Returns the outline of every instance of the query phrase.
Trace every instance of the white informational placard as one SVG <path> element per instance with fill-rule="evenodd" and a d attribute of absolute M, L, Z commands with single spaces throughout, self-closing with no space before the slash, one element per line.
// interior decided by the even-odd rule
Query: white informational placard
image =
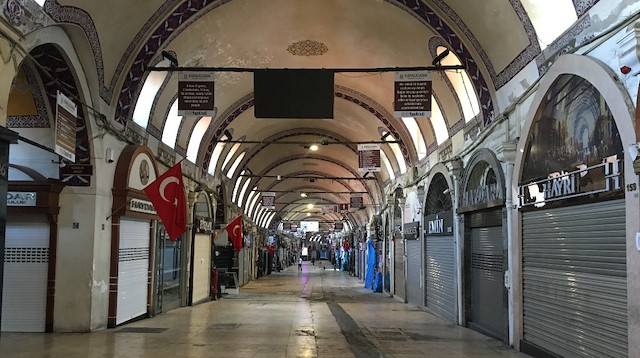
<path fill-rule="evenodd" d="M 380 144 L 358 144 L 359 166 L 359 172 L 381 172 Z"/>
<path fill-rule="evenodd" d="M 58 90 L 57 95 L 55 134 L 55 153 L 68 160 L 75 163 L 76 132 L 77 114 L 77 105 L 69 98 L 59 91 Z"/>
<path fill-rule="evenodd" d="M 262 204 L 263 208 L 273 210 L 275 210 L 275 192 L 263 192 L 262 195 Z"/>
<path fill-rule="evenodd" d="M 350 203 L 349 205 L 351 210 L 356 210 L 360 209 L 364 207 L 363 199 L 363 195 L 361 194 L 350 194 Z"/>
<path fill-rule="evenodd" d="M 431 117 L 432 78 L 431 71 L 405 71 L 395 73 L 395 81 L 394 86 L 395 90 L 394 97 L 394 117 L 398 118 L 405 117 Z"/>
<path fill-rule="evenodd" d="M 214 103 L 214 86 L 213 73 L 209 72 L 188 72 L 179 72 L 178 93 L 178 115 L 183 116 L 215 116 Z"/>

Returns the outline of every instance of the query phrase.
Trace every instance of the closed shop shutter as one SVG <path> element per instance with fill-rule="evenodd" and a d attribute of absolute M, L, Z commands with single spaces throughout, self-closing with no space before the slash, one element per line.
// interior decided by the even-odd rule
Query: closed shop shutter
<path fill-rule="evenodd" d="M 122 218 L 120 222 L 120 241 L 118 271 L 118 284 L 117 305 L 116 324 L 122 323 L 147 313 L 149 266 L 150 221 L 138 221 Z"/>
<path fill-rule="evenodd" d="M 456 322 L 456 312 L 457 302 L 455 290 L 456 285 L 455 276 L 455 244 L 453 236 L 426 236 L 426 305 L 431 312 L 450 322 Z"/>
<path fill-rule="evenodd" d="M 1 331 L 26 332 L 44 332 L 46 322 L 47 274 L 48 276 L 50 228 L 49 224 L 43 216 L 42 221 L 13 223 L 8 220 L 6 227 L 5 256 L 3 282 L 2 321 Z"/>
<path fill-rule="evenodd" d="M 406 294 L 405 289 L 405 278 L 404 245 L 404 239 L 397 238 L 394 242 L 394 280 L 395 290 L 394 294 L 399 297 L 404 299 Z"/>
<path fill-rule="evenodd" d="M 523 319 L 524 339 L 526 343 L 564 357 L 627 357 L 627 284 L 625 218 L 625 200 L 612 201 L 523 213 Z"/>
<path fill-rule="evenodd" d="M 406 284 L 407 290 L 407 302 L 412 305 L 423 306 L 424 304 L 422 296 L 421 273 L 421 252 L 422 252 L 420 240 L 407 240 L 405 241 L 407 256 L 407 280 Z"/>
<path fill-rule="evenodd" d="M 207 234 L 195 234 L 193 275 L 193 303 L 197 303 L 210 297 L 210 284 L 211 262 L 211 237 Z"/>
<path fill-rule="evenodd" d="M 508 321 L 506 315 L 506 308 L 504 304 L 504 251 L 501 225 L 495 227 L 475 228 L 471 229 L 471 307 L 470 326 L 492 336 L 505 341 L 508 327 Z"/>

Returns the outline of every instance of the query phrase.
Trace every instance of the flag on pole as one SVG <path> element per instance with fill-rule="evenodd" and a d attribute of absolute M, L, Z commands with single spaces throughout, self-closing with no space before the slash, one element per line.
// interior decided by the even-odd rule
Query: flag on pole
<path fill-rule="evenodd" d="M 230 240 L 235 248 L 236 252 L 240 252 L 242 248 L 242 241 L 243 237 L 242 230 L 242 216 L 239 216 L 226 226 L 225 229 L 227 232 Z"/>
<path fill-rule="evenodd" d="M 144 191 L 152 203 L 165 227 L 170 238 L 173 242 L 186 231 L 186 201 L 182 173 L 181 163 L 179 162 L 145 188 Z"/>

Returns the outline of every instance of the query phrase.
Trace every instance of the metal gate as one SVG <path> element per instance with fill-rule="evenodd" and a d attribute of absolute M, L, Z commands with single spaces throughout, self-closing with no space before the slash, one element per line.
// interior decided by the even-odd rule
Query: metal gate
<path fill-rule="evenodd" d="M 625 200 L 612 201 L 523 213 L 523 322 L 524 342 L 564 357 L 626 357 L 628 353 L 627 342 L 627 284 L 625 222 Z"/>
<path fill-rule="evenodd" d="M 404 299 L 406 294 L 405 289 L 405 278 L 404 243 L 404 239 L 396 238 L 394 241 L 394 284 L 395 289 L 394 295 Z"/>
<path fill-rule="evenodd" d="M 421 255 L 422 249 L 420 240 L 405 240 L 405 247 L 407 254 L 407 279 L 406 283 L 407 295 L 407 302 L 412 305 L 420 306 L 424 306 L 424 303 L 422 295 L 421 265 Z"/>
<path fill-rule="evenodd" d="M 508 326 L 507 308 L 504 302 L 504 273 L 505 269 L 504 260 L 504 248 L 501 226 L 493 227 L 475 228 L 471 229 L 471 296 L 471 308 L 469 326 L 506 342 Z"/>
<path fill-rule="evenodd" d="M 456 322 L 456 313 L 457 301 L 456 297 L 455 262 L 455 242 L 453 236 L 432 236 L 426 235 L 426 260 L 425 264 L 426 288 L 425 298 L 426 304 L 430 311 L 450 322 Z"/>
<path fill-rule="evenodd" d="M 149 269 L 149 257 L 150 221 L 136 221 L 129 219 L 122 218 L 120 222 L 120 243 L 118 261 L 118 282 L 117 303 L 116 324 L 122 323 L 147 313 Z"/>
<path fill-rule="evenodd" d="M 26 332 L 44 332 L 46 323 L 47 280 L 49 260 L 49 254 L 50 226 L 44 217 L 42 222 L 7 222 L 6 227 L 5 255 L 3 283 L 2 318 L 1 331 Z"/>

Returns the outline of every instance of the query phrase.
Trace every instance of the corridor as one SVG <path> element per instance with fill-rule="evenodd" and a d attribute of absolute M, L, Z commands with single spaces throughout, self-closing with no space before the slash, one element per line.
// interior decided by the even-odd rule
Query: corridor
<path fill-rule="evenodd" d="M 89 333 L 1 333 L 0 338 L 0 358 L 77 358 L 182 357 L 186 358 L 217 357 L 233 358 L 238 357 L 302 357 L 409 358 L 414 357 L 447 358 L 458 357 L 465 358 L 526 357 L 501 343 L 468 329 L 450 324 L 430 314 L 389 297 L 363 288 L 363 283 L 344 272 L 336 271 L 325 262 L 325 271 L 317 261 L 315 265 L 305 262 L 301 273 L 296 265 L 251 282 L 241 289 L 239 295 L 226 295 L 220 300 L 174 310 L 164 314 L 110 329 Z"/>

